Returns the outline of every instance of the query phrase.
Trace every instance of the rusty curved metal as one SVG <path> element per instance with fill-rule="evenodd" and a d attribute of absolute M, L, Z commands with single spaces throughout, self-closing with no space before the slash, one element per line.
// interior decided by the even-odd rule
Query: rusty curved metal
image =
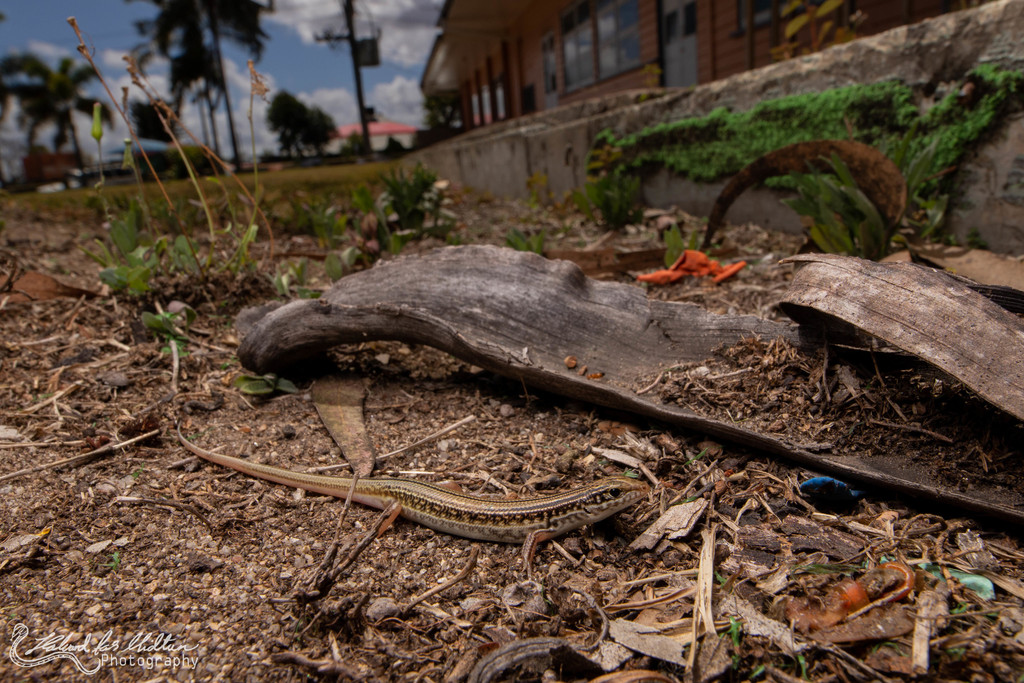
<path fill-rule="evenodd" d="M 806 172 L 809 166 L 827 170 L 825 160 L 835 153 L 849 167 L 860 188 L 892 225 L 901 219 L 907 200 L 907 188 L 905 180 L 896 164 L 874 147 L 859 142 L 844 140 L 818 140 L 791 144 L 764 155 L 752 162 L 735 175 L 723 189 L 716 200 L 711 212 L 701 249 L 707 250 L 729 207 L 748 188 L 769 178 L 794 172 Z"/>

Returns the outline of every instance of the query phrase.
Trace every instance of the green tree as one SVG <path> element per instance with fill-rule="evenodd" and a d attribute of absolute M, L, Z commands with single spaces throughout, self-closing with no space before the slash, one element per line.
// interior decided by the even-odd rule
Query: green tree
<path fill-rule="evenodd" d="M 170 142 L 172 138 L 163 125 L 155 106 L 147 102 L 138 100 L 130 102 L 129 113 L 136 134 L 141 138 Z"/>
<path fill-rule="evenodd" d="M 461 102 L 459 93 L 451 93 L 427 96 L 424 101 L 424 122 L 427 128 L 461 128 Z"/>
<path fill-rule="evenodd" d="M 54 124 L 56 129 L 53 141 L 54 150 L 59 152 L 70 139 L 78 167 L 84 166 L 83 155 L 78 142 L 73 113 L 79 111 L 91 117 L 95 100 L 84 96 L 81 91 L 84 85 L 97 77 L 91 66 L 80 63 L 69 57 L 62 58 L 56 69 L 52 69 L 39 57 L 29 54 L 10 56 L 5 62 L 4 69 L 16 75 L 17 80 L 8 90 L 19 98 L 21 106 L 20 123 L 27 126 L 29 147 L 33 148 L 39 127 L 48 123 Z M 102 120 L 109 125 L 112 121 L 109 107 L 101 104 Z"/>
<path fill-rule="evenodd" d="M 282 155 L 297 156 L 307 150 L 322 156 L 325 147 L 330 140 L 336 125 L 331 116 L 318 107 L 308 107 L 288 92 L 282 91 L 275 95 L 268 108 L 267 119 L 269 128 L 277 134 Z"/>
<path fill-rule="evenodd" d="M 270 129 L 277 133 L 280 149 L 283 155 L 296 156 L 301 153 L 302 145 L 302 135 L 308 116 L 308 109 L 303 103 L 286 91 L 281 91 L 275 95 L 267 111 L 267 119 Z"/>
<path fill-rule="evenodd" d="M 324 149 L 331 139 L 332 134 L 336 127 L 335 123 L 331 116 L 318 107 L 307 108 L 307 118 L 305 127 L 301 134 L 301 140 L 304 147 L 312 150 L 318 155 L 323 156 Z"/>
<path fill-rule="evenodd" d="M 212 112 L 218 106 L 220 96 L 224 98 L 235 162 L 241 162 L 229 92 L 224 76 L 221 37 L 240 45 L 258 62 L 268 35 L 260 27 L 260 14 L 268 8 L 253 0 L 147 0 L 158 7 L 159 12 L 153 20 L 137 22 L 136 27 L 140 34 L 149 40 L 149 44 L 140 47 L 139 51 L 142 56 L 156 54 L 164 56 L 170 61 L 170 81 L 176 109 L 180 108 L 183 96 L 197 83 L 201 83 L 200 98 L 206 102 L 213 122 Z"/>

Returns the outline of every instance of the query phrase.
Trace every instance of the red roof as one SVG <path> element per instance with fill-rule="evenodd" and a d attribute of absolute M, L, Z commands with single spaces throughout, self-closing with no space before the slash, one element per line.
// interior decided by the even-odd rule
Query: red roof
<path fill-rule="evenodd" d="M 370 137 L 413 134 L 417 132 L 417 128 L 401 123 L 390 121 L 374 121 L 368 123 Z M 335 135 L 343 139 L 347 139 L 354 134 L 361 134 L 361 125 L 357 123 L 340 126 L 335 130 Z"/>

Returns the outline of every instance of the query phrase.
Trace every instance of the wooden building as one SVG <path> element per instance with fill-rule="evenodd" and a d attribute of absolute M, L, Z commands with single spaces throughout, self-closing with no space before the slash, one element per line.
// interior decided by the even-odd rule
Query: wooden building
<path fill-rule="evenodd" d="M 459 92 L 465 129 L 548 109 L 558 105 L 634 88 L 683 87 L 708 82 L 772 62 L 772 48 L 783 42 L 785 25 L 792 17 L 778 17 L 787 0 L 727 0 L 491 0 L 488 4 L 469 0 L 446 0 L 438 23 L 442 31 L 436 39 L 420 85 L 426 95 Z M 842 27 L 860 19 L 857 36 L 864 36 L 937 15 L 964 4 L 950 0 L 844 0 L 839 9 L 826 17 Z M 809 31 L 806 27 L 798 36 L 807 43 Z"/>

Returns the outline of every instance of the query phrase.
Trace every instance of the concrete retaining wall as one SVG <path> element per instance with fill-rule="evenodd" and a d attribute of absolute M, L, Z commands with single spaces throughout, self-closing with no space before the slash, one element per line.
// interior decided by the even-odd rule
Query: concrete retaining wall
<path fill-rule="evenodd" d="M 920 91 L 957 81 L 978 64 L 993 63 L 1008 69 L 1024 70 L 1024 0 L 1004 0 L 872 36 L 815 54 L 775 64 L 687 90 L 624 93 L 570 105 L 475 130 L 411 155 L 449 179 L 500 195 L 526 197 L 526 179 L 536 172 L 545 173 L 556 197 L 585 183 L 585 157 L 597 134 L 607 127 L 622 135 L 662 122 L 703 115 L 722 105 L 741 112 L 764 100 L 858 84 L 897 79 Z M 965 161 L 957 177 L 962 196 L 949 217 L 949 229 L 961 239 L 974 227 L 994 250 L 1024 254 L 1024 118 L 1015 117 L 1005 122 L 991 141 Z M 677 206 L 693 214 L 706 216 L 723 183 L 698 184 L 662 172 L 646 180 L 642 198 L 649 206 Z M 800 230 L 796 215 L 777 201 L 782 196 L 767 189 L 746 192 L 730 210 L 727 219 L 733 222 L 753 221 L 778 229 Z"/>

